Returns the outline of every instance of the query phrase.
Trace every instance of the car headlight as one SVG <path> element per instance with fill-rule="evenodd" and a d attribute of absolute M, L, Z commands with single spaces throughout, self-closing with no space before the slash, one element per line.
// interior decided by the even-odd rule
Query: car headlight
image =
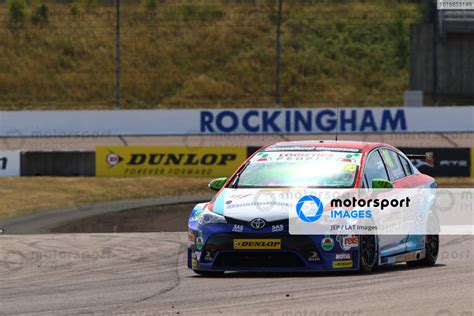
<path fill-rule="evenodd" d="M 224 216 L 222 216 L 208 210 L 206 210 L 202 212 L 199 218 L 199 224 L 201 225 L 214 224 L 223 223 L 223 224 L 227 223 Z"/>

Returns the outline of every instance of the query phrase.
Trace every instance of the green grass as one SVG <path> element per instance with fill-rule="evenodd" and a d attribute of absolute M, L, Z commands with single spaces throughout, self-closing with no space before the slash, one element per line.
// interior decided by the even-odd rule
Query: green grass
<path fill-rule="evenodd" d="M 5 218 L 27 214 L 38 211 L 50 209 L 85 205 L 107 201 L 116 201 L 130 199 L 156 197 L 177 197 L 185 195 L 210 195 L 214 192 L 206 187 L 210 179 L 196 178 L 158 177 L 129 178 L 61 177 L 0 177 L 0 195 L 2 199 L 0 206 L 0 218 Z M 23 197 L 28 193 L 28 198 Z"/>
<path fill-rule="evenodd" d="M 254 4 L 229 4 L 223 1 L 158 1 L 148 0 L 143 4 L 124 4 L 122 12 L 122 101 L 125 108 L 212 107 L 248 107 L 273 105 L 275 67 L 275 1 L 258 1 Z M 282 42 L 282 70 L 281 81 L 283 106 L 325 106 L 337 104 L 352 106 L 394 106 L 402 104 L 402 95 L 408 84 L 409 24 L 419 21 L 422 8 L 417 4 L 378 0 L 369 2 L 313 1 L 286 1 L 283 9 Z M 31 20 L 32 5 L 28 6 L 26 21 L 22 27 L 10 28 L 7 4 L 0 6 L 0 109 L 87 109 L 112 108 L 114 97 L 115 19 L 113 6 L 89 5 L 85 2 L 66 4 L 47 3 L 49 16 L 47 25 L 34 25 Z"/>
<path fill-rule="evenodd" d="M 210 190 L 207 185 L 210 179 L 200 178 L 156 177 L 123 178 L 81 177 L 0 177 L 0 195 L 2 199 L 0 206 L 0 219 L 28 214 L 45 210 L 58 208 L 87 205 L 108 201 L 116 201 L 130 199 L 156 197 L 176 197 L 184 195 L 213 195 L 215 191 Z M 472 188 L 474 184 L 474 178 L 436 178 L 440 188 Z"/>

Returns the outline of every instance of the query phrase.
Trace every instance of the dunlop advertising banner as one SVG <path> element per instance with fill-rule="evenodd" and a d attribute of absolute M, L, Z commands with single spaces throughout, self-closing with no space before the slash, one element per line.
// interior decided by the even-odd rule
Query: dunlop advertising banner
<path fill-rule="evenodd" d="M 204 177 L 213 177 L 230 176 L 247 157 L 247 147 L 196 147 L 174 146 L 101 146 L 96 148 L 96 176 L 126 177 L 135 176 L 181 176 Z"/>

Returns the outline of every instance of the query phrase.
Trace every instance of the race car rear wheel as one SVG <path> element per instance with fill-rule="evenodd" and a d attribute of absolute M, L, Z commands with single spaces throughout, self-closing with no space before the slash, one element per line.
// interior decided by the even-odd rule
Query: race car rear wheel
<path fill-rule="evenodd" d="M 360 271 L 365 272 L 372 272 L 377 265 L 378 258 L 377 255 L 377 239 L 375 235 L 361 235 L 360 238 Z"/>
<path fill-rule="evenodd" d="M 199 270 L 193 269 L 193 270 L 195 273 L 200 275 L 204 277 L 220 277 L 224 275 L 224 271 L 213 271 Z"/>
<path fill-rule="evenodd" d="M 417 261 L 410 261 L 406 263 L 410 266 L 432 266 L 436 263 L 439 251 L 439 235 L 426 235 L 425 242 L 425 248 L 426 252 L 425 254 L 425 258 Z"/>

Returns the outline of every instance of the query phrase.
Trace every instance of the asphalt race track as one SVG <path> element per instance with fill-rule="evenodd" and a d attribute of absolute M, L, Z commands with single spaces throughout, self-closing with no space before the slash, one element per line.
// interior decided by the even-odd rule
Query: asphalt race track
<path fill-rule="evenodd" d="M 442 237 L 439 263 L 433 268 L 408 268 L 405 264 L 384 268 L 378 272 L 368 275 L 353 273 L 317 274 L 230 274 L 218 279 L 198 277 L 186 268 L 185 255 L 187 240 L 186 232 L 174 233 L 84 234 L 54 235 L 5 235 L 1 237 L 0 262 L 0 316 L 21 313 L 47 315 L 53 314 L 146 315 L 242 314 L 259 315 L 380 315 L 384 314 L 453 315 L 473 315 L 474 283 L 473 237 Z"/>
<path fill-rule="evenodd" d="M 155 232 L 147 233 L 0 235 L 0 316 L 15 314 L 54 315 L 178 315 L 239 314 L 265 316 L 336 316 L 402 314 L 406 315 L 473 316 L 474 309 L 474 236 L 441 236 L 441 247 L 437 266 L 427 268 L 410 268 L 404 264 L 382 268 L 373 274 L 346 273 L 288 274 L 228 273 L 222 278 L 204 278 L 196 275 L 186 267 L 187 234 L 183 232 Z M 74 149 L 93 150 L 96 145 L 223 145 L 233 146 L 246 145 L 258 145 L 289 139 L 321 138 L 314 136 L 245 136 L 205 138 L 197 136 L 150 138 L 115 138 L 111 137 L 93 138 L 12 138 L 0 140 L 0 149 L 19 150 L 61 150 Z M 381 141 L 400 146 L 472 147 L 472 134 L 458 134 L 394 135 L 372 135 L 360 140 Z M 116 218 L 102 217 L 105 230 L 116 226 Z M 159 221 L 178 225 L 176 213 L 169 213 L 176 218 Z M 356 135 L 351 135 L 348 139 L 358 139 Z M 96 217 L 101 213 L 91 211 Z M 123 213 L 121 219 L 130 215 Z M 30 219 L 30 224 L 38 221 Z M 84 219 L 83 224 L 91 223 Z M 134 221 L 129 226 L 137 225 Z"/>

